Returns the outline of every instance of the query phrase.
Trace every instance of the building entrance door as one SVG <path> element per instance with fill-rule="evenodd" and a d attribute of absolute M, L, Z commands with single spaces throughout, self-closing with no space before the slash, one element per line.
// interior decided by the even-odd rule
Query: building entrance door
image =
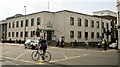
<path fill-rule="evenodd" d="M 52 40 L 52 31 L 47 31 L 47 40 Z"/>

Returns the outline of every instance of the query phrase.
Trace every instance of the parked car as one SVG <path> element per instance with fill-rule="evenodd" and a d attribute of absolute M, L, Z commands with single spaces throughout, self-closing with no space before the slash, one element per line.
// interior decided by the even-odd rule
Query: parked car
<path fill-rule="evenodd" d="M 109 48 L 114 49 L 118 48 L 117 47 L 117 43 L 113 43 L 109 45 Z"/>
<path fill-rule="evenodd" d="M 38 41 L 39 40 L 32 40 L 28 39 L 28 41 L 27 39 L 24 45 L 25 49 L 35 49 L 36 45 L 37 47 Z"/>

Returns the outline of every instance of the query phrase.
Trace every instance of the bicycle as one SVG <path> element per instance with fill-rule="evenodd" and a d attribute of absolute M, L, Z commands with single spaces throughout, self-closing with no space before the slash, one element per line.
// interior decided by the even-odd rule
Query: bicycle
<path fill-rule="evenodd" d="M 35 61 L 39 60 L 40 56 L 42 59 L 43 55 L 42 50 L 38 49 L 37 50 L 32 52 L 31 56 L 34 61 Z M 51 60 L 51 56 L 50 52 L 46 51 L 44 55 L 45 60 L 44 58 L 45 63 L 46 62 L 49 62 Z"/>

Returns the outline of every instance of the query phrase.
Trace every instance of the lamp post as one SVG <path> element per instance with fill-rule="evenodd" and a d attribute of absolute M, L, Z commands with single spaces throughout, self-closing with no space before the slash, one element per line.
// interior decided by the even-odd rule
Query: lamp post
<path fill-rule="evenodd" d="M 25 10 L 25 16 L 24 14 L 25 19 L 25 23 L 24 32 L 24 42 L 26 39 L 26 32 L 25 34 L 26 30 L 26 6 L 24 6 Z"/>
<path fill-rule="evenodd" d="M 102 33 L 104 33 L 102 31 L 104 28 L 102 26 L 103 26 L 102 23 L 102 16 L 103 12 L 102 11 L 101 15 L 101 41 L 104 36 Z"/>

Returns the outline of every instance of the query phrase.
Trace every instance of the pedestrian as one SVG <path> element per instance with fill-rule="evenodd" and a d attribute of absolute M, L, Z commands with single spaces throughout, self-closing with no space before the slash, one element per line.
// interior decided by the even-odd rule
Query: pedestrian
<path fill-rule="evenodd" d="M 62 38 L 61 42 L 61 46 L 63 49 L 64 44 L 64 40 Z"/>
<path fill-rule="evenodd" d="M 77 41 L 75 39 L 74 43 L 74 47 L 78 46 L 77 45 Z"/>
<path fill-rule="evenodd" d="M 60 46 L 60 42 L 59 39 L 58 39 L 56 47 Z"/>
<path fill-rule="evenodd" d="M 107 48 L 107 44 L 106 40 L 104 40 L 105 44 L 104 45 L 104 49 L 106 52 Z"/>
<path fill-rule="evenodd" d="M 89 47 L 88 40 L 86 39 L 85 41 L 86 49 L 90 48 Z"/>

